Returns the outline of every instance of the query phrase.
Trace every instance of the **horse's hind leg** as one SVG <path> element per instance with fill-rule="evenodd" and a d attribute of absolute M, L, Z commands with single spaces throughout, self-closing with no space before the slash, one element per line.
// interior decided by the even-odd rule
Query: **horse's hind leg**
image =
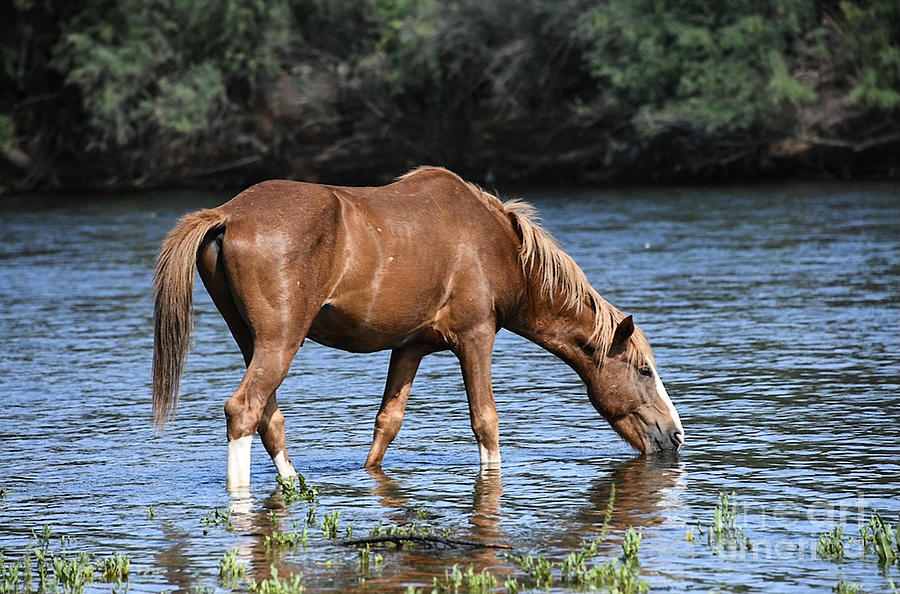
<path fill-rule="evenodd" d="M 376 419 L 373 442 L 365 464 L 365 468 L 375 468 L 380 467 L 387 448 L 396 436 L 401 428 L 405 407 L 410 393 L 413 380 L 421 360 L 426 353 L 420 350 L 409 347 L 393 350 L 391 356 L 386 384 L 380 409 Z"/>
<path fill-rule="evenodd" d="M 231 490 L 250 486 L 250 450 L 253 436 L 259 429 L 272 395 L 287 374 L 291 361 L 299 346 L 299 342 L 293 344 L 286 344 L 273 348 L 256 348 L 246 372 L 238 388 L 225 404 L 228 443 L 228 455 L 226 487 Z"/>
<path fill-rule="evenodd" d="M 287 453 L 284 417 L 277 403 L 276 393 L 272 392 L 267 402 L 258 428 L 258 432 L 267 451 L 273 461 L 280 476 L 285 478 L 296 476 L 296 472 Z"/>
<path fill-rule="evenodd" d="M 250 329 L 240 313 L 228 286 L 220 253 L 221 236 L 206 243 L 199 252 L 198 269 L 202 280 L 213 301 L 225 320 L 242 353 L 247 367 L 251 364 L 254 352 L 253 339 Z M 278 406 L 274 389 L 266 400 L 262 415 L 259 422 L 258 431 L 265 447 L 281 476 L 288 477 L 296 474 L 286 450 L 286 442 L 284 418 Z M 246 475 L 249 484 L 249 454 L 252 435 L 229 442 L 229 476 Z"/>

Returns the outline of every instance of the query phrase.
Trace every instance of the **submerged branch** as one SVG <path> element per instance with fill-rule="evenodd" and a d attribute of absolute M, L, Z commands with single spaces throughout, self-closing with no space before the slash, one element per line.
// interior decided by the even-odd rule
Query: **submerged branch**
<path fill-rule="evenodd" d="M 399 547 L 406 543 L 410 543 L 423 544 L 429 546 L 443 545 L 443 546 L 499 549 L 512 550 L 512 546 L 499 543 L 485 543 L 473 541 L 445 538 L 432 535 L 381 535 L 361 538 L 349 539 L 341 540 L 336 543 L 344 546 L 354 546 L 372 544 L 393 544 Z"/>

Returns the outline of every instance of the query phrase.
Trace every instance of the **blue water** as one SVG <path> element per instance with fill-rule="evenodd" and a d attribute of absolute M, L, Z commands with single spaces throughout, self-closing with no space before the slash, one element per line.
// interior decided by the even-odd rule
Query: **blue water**
<path fill-rule="evenodd" d="M 383 565 L 362 576 L 356 550 L 325 540 L 319 527 L 323 514 L 340 509 L 340 529 L 361 537 L 377 524 L 425 523 L 460 538 L 503 543 L 557 560 L 600 532 L 612 483 L 617 493 L 610 534 L 596 562 L 616 557 L 626 527 L 642 528 L 641 568 L 653 591 L 828 592 L 838 579 L 862 584 L 868 592 L 889 591 L 888 578 L 900 584 L 897 564 L 884 572 L 852 543 L 842 564 L 817 558 L 816 538 L 838 523 L 852 536 L 874 510 L 896 523 L 900 507 L 900 189 L 874 184 L 522 192 L 538 208 L 545 224 L 608 300 L 635 316 L 653 345 L 660 371 L 685 426 L 687 443 L 679 456 L 637 457 L 593 410 L 575 373 L 540 348 L 502 331 L 494 353 L 494 384 L 501 423 L 502 473 L 480 473 L 457 362 L 448 354 L 427 357 L 416 379 L 402 431 L 386 455 L 383 474 L 362 470 L 386 373 L 388 354 L 351 355 L 306 342 L 279 394 L 294 464 L 321 493 L 306 549 L 267 556 L 264 536 L 306 520 L 308 505 L 284 506 L 274 482 L 274 470 L 259 442 L 254 446 L 251 497 L 233 501 L 224 490 L 225 434 L 222 407 L 242 376 L 242 359 L 217 312 L 198 283 L 194 337 L 176 417 L 159 436 L 152 429 L 149 386 L 152 339 L 151 281 L 155 250 L 179 214 L 227 200 L 224 194 L 195 193 L 5 199 L 0 202 L 0 453 L 0 547 L 7 561 L 21 558 L 33 530 L 47 525 L 72 539 L 66 549 L 104 557 L 116 550 L 132 557 L 131 592 L 225 590 L 216 578 L 222 553 L 235 548 L 254 578 L 300 571 L 310 591 L 398 592 L 411 585 L 430 591 L 432 580 L 454 564 L 489 569 L 502 578 L 522 574 L 495 549 L 383 550 Z M 708 526 L 721 491 L 734 492 L 739 524 L 754 546 L 748 551 L 715 550 L 696 526 Z M 200 524 L 207 511 L 230 508 L 234 530 Z M 87 591 L 111 591 L 112 585 L 95 583 Z"/>

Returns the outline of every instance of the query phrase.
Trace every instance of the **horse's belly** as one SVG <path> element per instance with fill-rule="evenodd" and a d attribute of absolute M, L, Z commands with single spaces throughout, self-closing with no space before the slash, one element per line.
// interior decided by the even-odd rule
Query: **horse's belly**
<path fill-rule="evenodd" d="M 331 304 L 325 304 L 315 318 L 308 334 L 310 339 L 320 344 L 330 347 L 352 352 L 373 352 L 388 349 L 393 349 L 417 341 L 429 342 L 427 329 L 421 320 L 417 320 L 407 312 L 403 315 L 389 315 L 388 312 L 378 311 L 345 309 Z"/>

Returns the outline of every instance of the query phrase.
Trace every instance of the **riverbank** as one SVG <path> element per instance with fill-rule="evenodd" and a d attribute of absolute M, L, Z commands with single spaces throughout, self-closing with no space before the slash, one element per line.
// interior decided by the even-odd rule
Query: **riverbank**
<path fill-rule="evenodd" d="M 420 164 L 442 165 L 486 186 L 517 183 L 706 182 L 773 180 L 896 180 L 900 175 L 900 6 L 890 0 L 835 4 L 823 1 L 701 5 L 616 0 L 597 5 L 585 0 L 551 3 L 506 0 L 408 3 L 397 0 L 322 3 L 304 0 L 267 3 L 233 0 L 218 4 L 120 1 L 111 4 L 93 0 L 77 4 L 12 6 L 3 17 L 14 25 L 0 43 L 6 66 L 0 70 L 0 194 L 50 190 L 128 190 L 179 186 L 235 188 L 274 176 L 342 184 L 379 184 Z"/>

